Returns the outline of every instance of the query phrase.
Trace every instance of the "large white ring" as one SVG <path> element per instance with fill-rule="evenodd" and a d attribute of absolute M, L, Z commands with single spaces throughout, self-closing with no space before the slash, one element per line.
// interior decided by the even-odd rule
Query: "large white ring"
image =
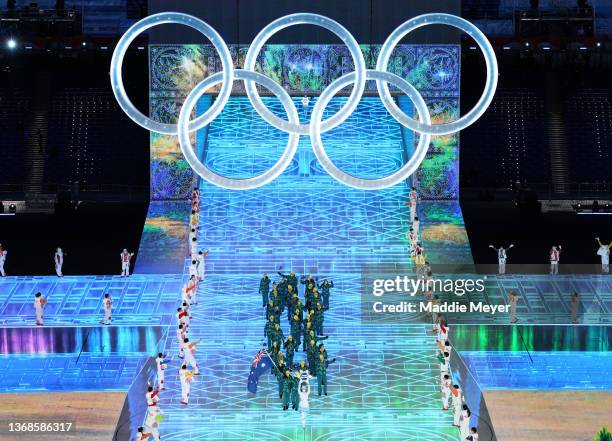
<path fill-rule="evenodd" d="M 142 114 L 131 102 L 124 88 L 122 77 L 122 66 L 124 57 L 130 44 L 139 34 L 148 29 L 161 24 L 182 24 L 197 30 L 209 39 L 218 52 L 223 66 L 222 77 L 222 86 L 217 98 L 211 107 L 202 115 L 189 124 L 189 131 L 195 131 L 207 125 L 220 113 L 227 102 L 232 90 L 234 71 L 231 54 L 226 44 L 219 34 L 209 25 L 203 21 L 190 15 L 176 12 L 165 12 L 152 15 L 137 22 L 128 29 L 116 45 L 111 62 L 110 72 L 112 88 L 118 103 L 125 113 L 136 123 L 147 130 L 166 135 L 176 135 L 178 131 L 177 124 L 168 124 L 155 121 Z"/>
<path fill-rule="evenodd" d="M 386 188 L 400 183 L 416 171 L 423 160 L 428 150 L 431 137 L 429 134 L 421 135 L 417 146 L 411 158 L 399 170 L 383 178 L 369 179 L 355 177 L 339 169 L 329 158 L 322 144 L 320 123 L 325 107 L 337 92 L 354 81 L 355 72 L 351 72 L 333 81 L 322 93 L 314 106 L 311 117 L 310 128 L 311 143 L 315 154 L 324 169 L 335 179 L 353 188 L 365 190 L 377 190 Z M 412 100 L 419 116 L 420 120 L 430 124 L 430 116 L 425 101 L 416 89 L 404 79 L 392 73 L 373 70 L 366 70 L 366 79 L 389 82 L 399 88 Z"/>
<path fill-rule="evenodd" d="M 300 136 L 296 134 L 290 134 L 287 146 L 279 159 L 270 169 L 258 176 L 247 178 L 230 178 L 217 174 L 204 165 L 197 157 L 190 140 L 189 118 L 199 98 L 211 87 L 225 81 L 220 71 L 197 84 L 187 97 L 180 111 L 178 122 L 178 131 L 180 147 L 188 163 L 198 175 L 207 181 L 220 187 L 233 190 L 250 190 L 268 184 L 279 176 L 291 162 L 297 150 Z M 296 124 L 299 120 L 298 112 L 291 98 L 282 86 L 271 79 L 260 73 L 236 69 L 234 73 L 236 79 L 249 80 L 260 84 L 267 88 L 278 97 L 286 111 L 290 122 Z"/>
<path fill-rule="evenodd" d="M 263 46 L 273 34 L 285 28 L 300 24 L 310 24 L 322 27 L 337 35 L 347 46 L 354 62 L 356 75 L 353 89 L 346 103 L 337 113 L 321 123 L 321 131 L 326 132 L 339 125 L 347 119 L 357 106 L 365 89 L 366 77 L 366 67 L 364 58 L 358 43 L 349 31 L 337 22 L 327 17 L 310 13 L 297 13 L 282 17 L 272 22 L 262 29 L 252 42 L 247 52 L 244 64 L 244 70 L 255 71 L 256 59 Z M 256 87 L 252 81 L 245 81 L 245 88 L 249 100 L 263 119 L 273 126 L 288 133 L 296 133 L 305 135 L 309 134 L 309 124 L 292 124 L 276 116 L 263 104 Z"/>
<path fill-rule="evenodd" d="M 392 98 L 387 84 L 378 80 L 377 87 L 383 103 L 391 115 L 405 126 L 421 134 L 444 135 L 460 131 L 474 123 L 486 110 L 494 96 L 498 80 L 498 68 L 494 50 L 486 37 L 478 28 L 468 21 L 460 17 L 442 13 L 434 13 L 417 16 L 399 26 L 388 38 L 382 46 L 375 70 L 386 71 L 391 54 L 395 47 L 404 36 L 415 29 L 432 24 L 443 24 L 457 28 L 465 32 L 474 39 L 483 52 L 486 64 L 486 84 L 482 95 L 474 107 L 467 114 L 455 121 L 448 123 L 432 125 L 417 121 L 407 115 L 400 109 Z"/>

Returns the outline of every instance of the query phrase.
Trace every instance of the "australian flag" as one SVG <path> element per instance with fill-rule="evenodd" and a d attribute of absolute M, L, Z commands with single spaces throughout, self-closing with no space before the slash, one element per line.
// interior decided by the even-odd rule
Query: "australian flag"
<path fill-rule="evenodd" d="M 247 387 L 248 391 L 255 394 L 257 391 L 258 382 L 260 377 L 269 370 L 271 369 L 273 363 L 270 357 L 266 351 L 263 348 L 255 357 L 251 365 L 250 374 L 249 374 Z"/>

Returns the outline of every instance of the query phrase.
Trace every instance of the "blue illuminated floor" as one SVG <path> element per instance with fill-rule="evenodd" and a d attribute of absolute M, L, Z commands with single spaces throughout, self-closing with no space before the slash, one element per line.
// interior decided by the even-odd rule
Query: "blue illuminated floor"
<path fill-rule="evenodd" d="M 460 354 L 482 389 L 534 389 L 545 390 L 549 389 L 612 390 L 612 352 L 586 352 L 566 351 L 562 352 L 548 351 L 537 351 L 528 353 L 524 351 L 464 351 Z"/>
<path fill-rule="evenodd" d="M 33 306 L 34 293 L 41 291 L 48 301 L 45 311 L 45 325 L 50 326 L 73 326 L 97 325 L 102 317 L 102 298 L 105 293 L 110 293 L 113 298 L 114 326 L 152 325 L 165 323 L 164 318 L 174 310 L 176 302 L 176 293 L 180 291 L 183 276 L 179 274 L 167 275 L 133 275 L 127 279 L 116 276 L 68 276 L 60 278 L 54 276 L 42 277 L 8 277 L 0 279 L 0 326 L 19 326 L 35 324 L 35 312 Z"/>
<path fill-rule="evenodd" d="M 433 340 L 423 325 L 382 327 L 362 325 L 360 318 L 360 274 L 364 265 L 389 262 L 410 265 L 404 234 L 408 227 L 405 185 L 378 192 L 357 191 L 337 183 L 320 170 L 307 139 L 303 139 L 294 163 L 275 183 L 250 192 L 230 192 L 204 183 L 201 188 L 203 203 L 199 239 L 202 247 L 211 250 L 207 260 L 207 279 L 199 295 L 200 303 L 194 310 L 194 326 L 191 337 L 205 339 L 198 355 L 203 374 L 193 386 L 189 408 L 180 405 L 180 390 L 176 373 L 176 354 L 167 376 L 167 388 L 160 404 L 168 417 L 161 426 L 163 439 L 210 440 L 390 440 L 457 440 L 450 414 L 442 412 L 436 385 L 437 367 L 432 348 Z M 269 374 L 260 383 L 260 389 L 255 398 L 245 391 L 250 362 L 261 346 L 265 316 L 257 290 L 259 278 L 264 271 L 276 278 L 276 269 L 304 274 L 310 273 L 335 280 L 330 309 L 325 318 L 326 345 L 331 356 L 338 359 L 329 369 L 329 397 L 311 396 L 311 412 L 304 432 L 297 412 L 281 410 L 276 381 Z M 218 171 L 237 178 L 261 172 L 277 158 L 287 137 L 259 120 L 245 98 L 233 98 L 218 119 L 210 126 L 206 164 Z M 403 147 L 398 126 L 388 118 L 379 100 L 365 98 L 355 114 L 339 129 L 323 136 L 331 158 L 351 172 L 370 177 L 388 173 L 403 161 Z M 168 353 L 177 354 L 177 344 L 173 334 L 168 344 Z M 288 332 L 285 315 L 280 323 Z"/>

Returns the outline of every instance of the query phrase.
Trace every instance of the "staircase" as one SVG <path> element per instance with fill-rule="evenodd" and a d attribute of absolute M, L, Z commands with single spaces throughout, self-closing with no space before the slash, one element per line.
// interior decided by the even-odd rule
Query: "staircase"
<path fill-rule="evenodd" d="M 50 198 L 42 194 L 47 143 L 48 113 L 49 91 L 49 79 L 48 74 L 44 72 L 40 72 L 36 77 L 34 84 L 31 112 L 31 119 L 26 129 L 27 137 L 25 157 L 26 169 L 25 192 L 26 206 L 28 210 L 41 210 L 45 211 L 53 208 L 53 204 L 55 200 L 54 196 Z"/>
<path fill-rule="evenodd" d="M 547 97 L 548 131 L 551 175 L 551 180 L 554 193 L 559 194 L 569 193 L 569 177 L 568 158 L 563 114 L 562 110 L 563 106 L 561 96 L 562 96 L 560 84 L 556 78 L 552 75 L 548 75 L 546 91 Z"/>

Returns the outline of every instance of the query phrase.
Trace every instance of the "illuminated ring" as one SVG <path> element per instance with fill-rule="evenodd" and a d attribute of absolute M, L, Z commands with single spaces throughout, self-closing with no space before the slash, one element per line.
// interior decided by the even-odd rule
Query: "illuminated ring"
<path fill-rule="evenodd" d="M 300 24 L 310 24 L 322 27 L 337 35 L 347 46 L 354 62 L 356 75 L 354 87 L 347 101 L 341 109 L 331 117 L 321 123 L 321 131 L 326 132 L 339 125 L 347 119 L 357 106 L 365 89 L 366 77 L 366 67 L 364 58 L 358 43 L 349 31 L 336 21 L 324 16 L 308 13 L 298 13 L 282 17 L 265 26 L 255 38 L 248 49 L 244 64 L 244 70 L 255 71 L 256 59 L 263 46 L 272 35 L 285 28 Z M 305 135 L 309 133 L 309 124 L 290 123 L 275 115 L 263 104 L 256 87 L 252 81 L 245 81 L 245 87 L 248 98 L 259 114 L 264 120 L 276 128 L 285 132 Z"/>
<path fill-rule="evenodd" d="M 418 122 L 404 113 L 397 105 L 391 96 L 387 84 L 377 81 L 377 87 L 383 103 L 391 115 L 403 125 L 421 134 L 444 135 L 460 131 L 474 123 L 486 110 L 493 98 L 498 83 L 498 68 L 494 50 L 485 35 L 475 26 L 463 18 L 448 14 L 436 13 L 420 15 L 400 25 L 388 38 L 382 46 L 375 70 L 386 72 L 392 51 L 402 38 L 411 31 L 424 26 L 434 24 L 443 24 L 457 28 L 465 32 L 474 39 L 483 52 L 485 58 L 487 78 L 483 93 L 476 105 L 467 114 L 455 121 L 448 123 L 432 125 Z"/>
<path fill-rule="evenodd" d="M 383 178 L 368 179 L 355 177 L 341 170 L 331 162 L 322 144 L 320 124 L 324 109 L 336 93 L 354 81 L 355 72 L 351 72 L 333 81 L 322 93 L 313 108 L 310 125 L 310 133 L 311 143 L 315 154 L 322 166 L 334 179 L 351 187 L 363 190 L 377 190 L 387 188 L 400 183 L 416 171 L 425 157 L 429 146 L 431 136 L 427 134 L 420 136 L 418 144 L 411 158 L 397 171 Z M 373 70 L 366 70 L 366 76 L 368 80 L 390 82 L 404 92 L 414 103 L 420 119 L 429 125 L 430 117 L 425 101 L 416 89 L 404 79 L 392 73 Z"/>
<path fill-rule="evenodd" d="M 289 134 L 289 139 L 286 148 L 277 162 L 269 169 L 260 175 L 248 178 L 230 178 L 217 174 L 204 165 L 198 158 L 191 143 L 190 136 L 189 119 L 197 102 L 207 89 L 224 81 L 223 71 L 208 77 L 196 85 L 186 98 L 179 115 L 178 124 L 178 131 L 180 147 L 188 163 L 198 175 L 210 183 L 223 188 L 234 190 L 250 190 L 268 184 L 279 176 L 290 164 L 297 150 L 300 136 L 296 134 Z M 276 95 L 283 105 L 291 123 L 299 122 L 298 112 L 291 98 L 282 86 L 271 79 L 260 73 L 236 69 L 234 73 L 236 79 L 253 81 L 267 88 Z"/>
<path fill-rule="evenodd" d="M 167 135 L 176 135 L 178 131 L 177 124 L 168 124 L 155 121 L 142 114 L 132 103 L 128 97 L 123 84 L 122 75 L 122 66 L 124 57 L 130 44 L 139 34 L 148 29 L 161 24 L 182 24 L 197 30 L 209 39 L 218 52 L 223 66 L 222 77 L 222 86 L 218 96 L 211 107 L 202 115 L 189 124 L 189 131 L 195 131 L 207 125 L 220 113 L 227 102 L 231 94 L 234 75 L 233 63 L 229 49 L 221 37 L 210 25 L 199 19 L 187 14 L 172 12 L 165 12 L 152 15 L 141 20 L 130 27 L 121 38 L 116 46 L 112 57 L 110 71 L 112 88 L 118 103 L 124 112 L 135 122 L 142 127 L 150 131 Z"/>

